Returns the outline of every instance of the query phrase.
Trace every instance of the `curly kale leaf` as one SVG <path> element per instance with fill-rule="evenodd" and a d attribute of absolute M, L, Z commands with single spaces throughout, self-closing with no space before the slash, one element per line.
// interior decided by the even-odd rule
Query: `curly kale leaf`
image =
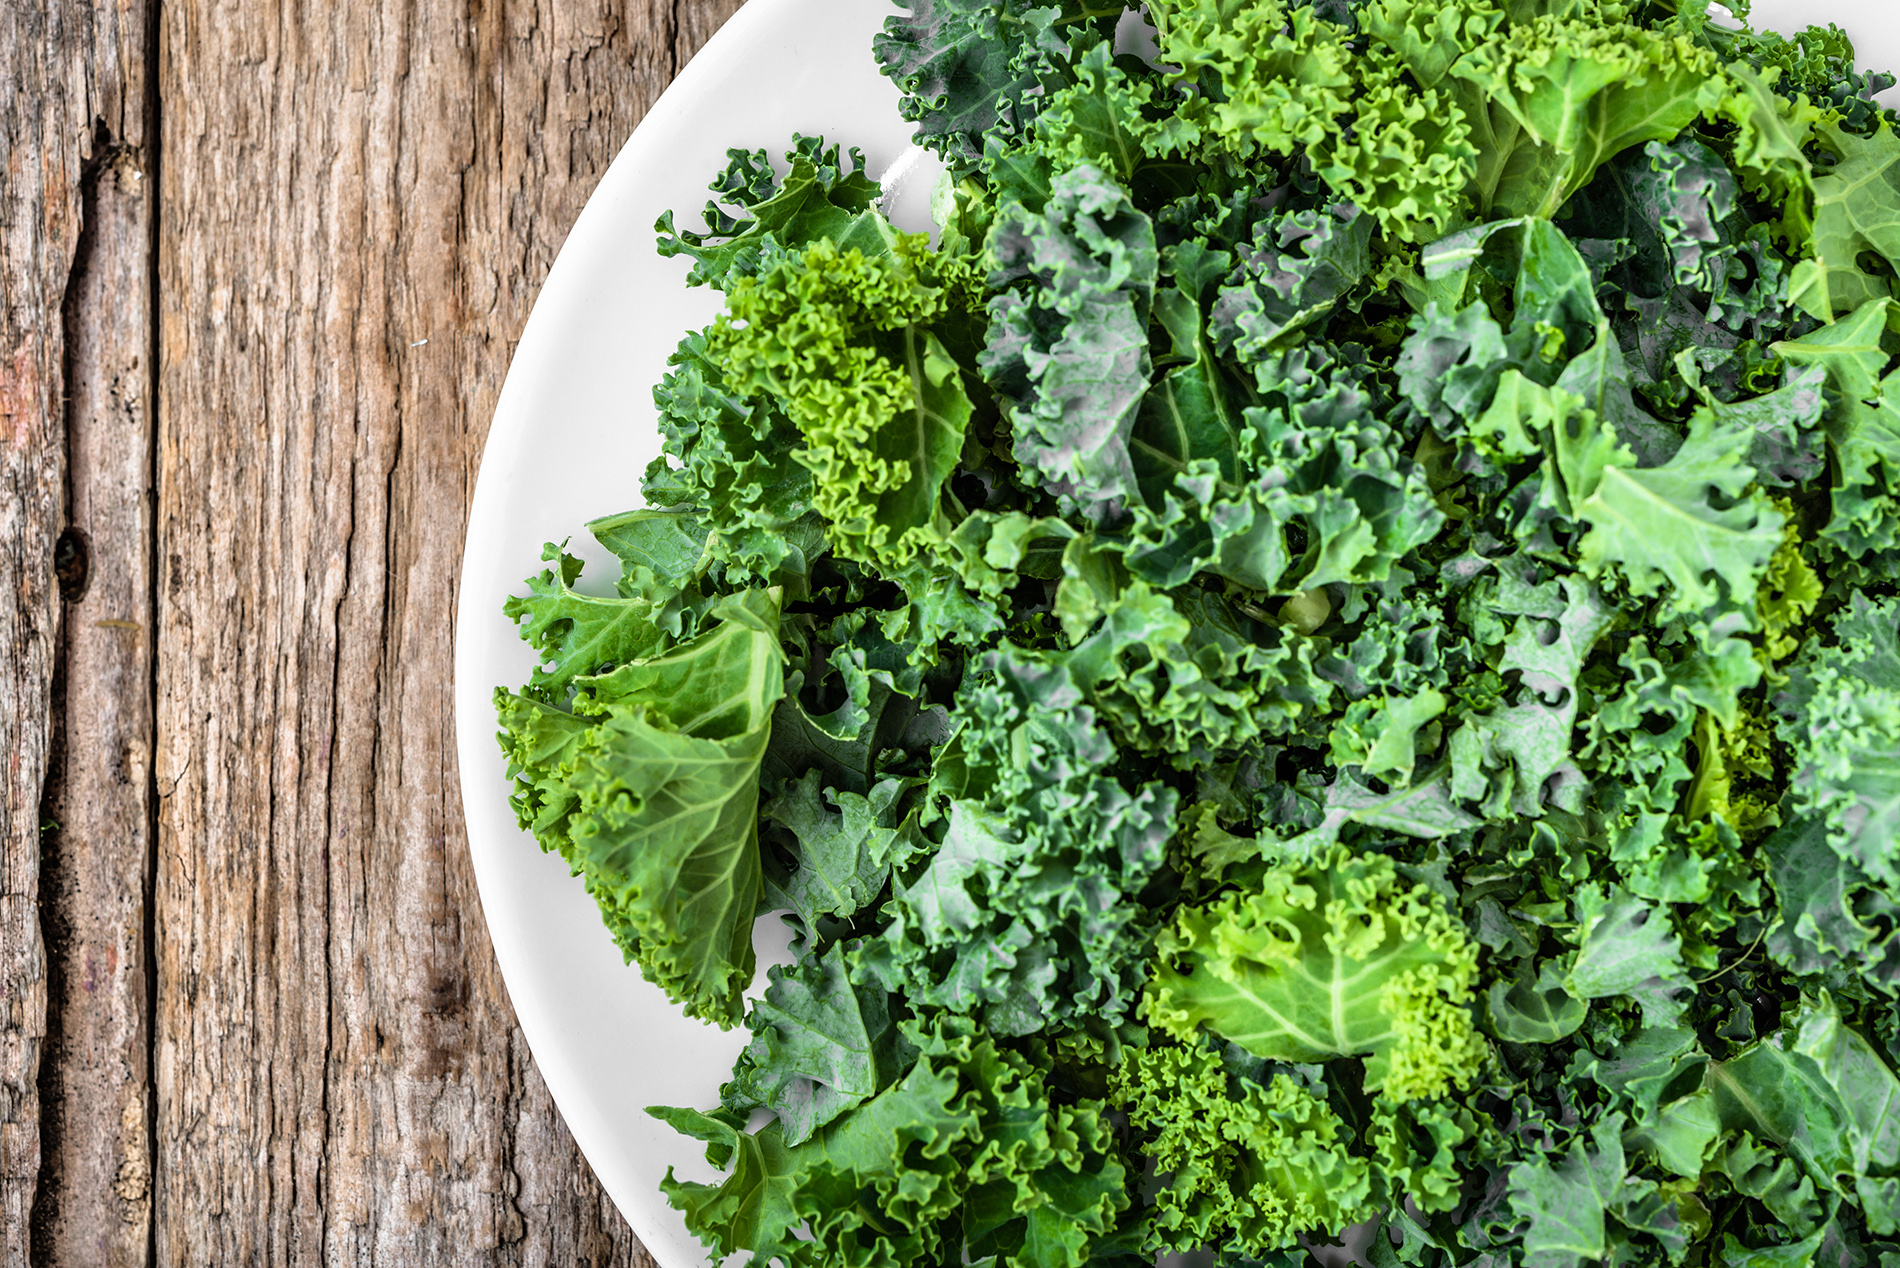
<path fill-rule="evenodd" d="M 1362 280 L 1371 269 L 1371 221 L 1350 204 L 1322 210 L 1292 211 L 1255 224 L 1252 243 L 1237 249 L 1233 275 L 1219 288 L 1211 313 L 1210 330 L 1221 353 L 1237 357 L 1243 364 L 1254 363 L 1290 344 L 1301 330 L 1329 313 L 1338 299 Z"/>
<path fill-rule="evenodd" d="M 820 788 L 821 771 L 815 768 L 785 787 L 760 809 L 761 823 L 779 826 L 796 841 L 793 864 L 785 866 L 768 854 L 764 898 L 770 906 L 791 909 L 806 941 L 820 941 L 827 921 L 849 920 L 881 895 L 892 873 L 929 848 L 917 825 L 918 810 L 905 804 L 906 780 L 883 778 L 865 794 Z"/>
<path fill-rule="evenodd" d="M 1835 1002 L 1826 996 L 1804 1002 L 1788 1023 L 1772 1035 L 1709 1067 L 1708 1080 L 1723 1128 L 1742 1131 L 1783 1148 L 1813 1185 L 1823 1191 L 1846 1194 L 1858 1202 L 1872 1231 L 1891 1236 L 1900 1227 L 1900 1081 L 1868 1039 L 1843 1022 Z"/>
<path fill-rule="evenodd" d="M 727 569 L 764 577 L 803 576 L 826 545 L 823 523 L 811 505 L 814 494 L 812 472 L 797 460 L 799 434 L 768 401 L 749 398 L 726 383 L 723 368 L 710 349 L 708 331 L 689 334 L 668 361 L 673 368 L 653 390 L 665 453 L 681 465 L 670 467 L 665 456 L 656 459 L 645 474 L 644 487 L 648 500 L 656 506 L 695 510 L 719 525 L 709 547 Z"/>
<path fill-rule="evenodd" d="M 1321 644 L 1259 619 L 1218 594 L 1195 587 L 1167 593 L 1128 576 L 1111 545 L 1078 536 L 1067 549 L 1053 608 L 1073 648 L 1031 656 L 1034 674 L 1051 674 L 1083 695 L 1116 742 L 1139 753 L 1161 756 L 1176 768 L 1194 769 L 1209 751 L 1239 749 L 1309 715 L 1333 696 L 1333 686 L 1320 678 L 1314 663 Z"/>
<path fill-rule="evenodd" d="M 1580 708 L 1579 679 L 1590 654 L 1614 621 L 1615 610 L 1602 591 L 1581 578 L 1564 577 L 1514 589 L 1504 581 L 1473 587 L 1472 603 L 1482 602 L 1501 615 L 1518 616 L 1507 634 L 1499 628 L 1498 673 L 1519 672 L 1517 689 L 1490 708 L 1470 711 L 1448 741 L 1452 793 L 1462 800 L 1481 804 L 1493 815 L 1507 806 L 1523 814 L 1538 815 L 1554 780 L 1571 767 L 1573 734 Z"/>
<path fill-rule="evenodd" d="M 1263 1082 L 1231 1080 L 1217 1053 L 1205 1044 L 1128 1049 L 1112 1080 L 1111 1099 L 1147 1137 L 1145 1151 L 1165 1180 L 1156 1195 L 1149 1245 L 1154 1250 L 1193 1250 L 1204 1246 L 1254 1259 L 1297 1245 L 1298 1233 L 1343 1229 L 1373 1214 L 1371 1161 L 1350 1151 L 1351 1131 L 1321 1096 L 1282 1072 Z"/>
<path fill-rule="evenodd" d="M 1175 926 L 1163 934 L 1143 1009 L 1151 1025 L 1186 1042 L 1197 1042 L 1200 1025 L 1260 1056 L 1279 1061 L 1321 1061 L 1350 1056 L 1365 1056 L 1365 1086 L 1400 1101 L 1439 1094 L 1475 1075 L 1485 1053 L 1466 1009 L 1477 976 L 1476 954 L 1461 924 L 1424 887 L 1401 882 L 1390 859 L 1380 855 L 1353 856 L 1341 847 L 1307 866 L 1283 866 L 1267 871 L 1257 891 L 1231 894 L 1206 908 L 1183 908 Z"/>
<path fill-rule="evenodd" d="M 900 115 L 917 124 L 916 140 L 961 167 L 974 166 L 990 143 L 1017 143 L 1058 91 L 1077 77 L 1070 46 L 1109 34 L 1125 8 L 1118 0 L 1056 0 L 1041 6 L 1026 0 L 916 0 L 903 6 L 909 14 L 889 17 L 871 47 L 883 71 L 901 89 Z"/>
<path fill-rule="evenodd" d="M 772 738 L 764 762 L 765 791 L 776 798 L 810 772 L 818 772 L 818 788 L 869 797 L 877 784 L 892 779 L 906 781 L 925 772 L 930 746 L 941 743 L 948 733 L 942 705 L 929 703 L 924 671 L 913 663 L 915 647 L 884 638 L 876 613 L 854 607 L 826 624 L 806 629 L 793 625 L 794 646 L 790 648 L 785 693 L 775 713 Z M 897 805 L 891 799 L 879 799 L 876 819 Z M 846 589 L 845 603 L 857 603 Z"/>
<path fill-rule="evenodd" d="M 1873 300 L 1851 314 L 1800 339 L 1775 343 L 1773 352 L 1792 366 L 1819 366 L 1826 374 L 1827 398 L 1824 426 L 1835 465 L 1831 518 L 1822 533 L 1854 556 L 1900 544 L 1900 514 L 1895 513 L 1896 493 L 1900 486 L 1900 371 L 1889 372 L 1891 332 L 1900 324 L 1900 308 L 1888 299 Z"/>
<path fill-rule="evenodd" d="M 1894 298 L 1891 270 L 1900 263 L 1900 135 L 1883 120 L 1871 136 L 1856 136 L 1834 122 L 1822 122 L 1816 134 L 1820 148 L 1833 161 L 1831 166 L 1815 169 L 1812 181 L 1814 210 L 1808 258 L 1797 265 L 1791 278 L 1791 299 L 1813 315 L 1827 322 L 1872 302 Z M 1887 275 L 1868 274 L 1862 266 L 1864 256 L 1887 262 Z"/>
<path fill-rule="evenodd" d="M 945 840 L 919 872 L 894 882 L 888 925 L 859 949 L 859 975 L 918 1003 L 981 1016 L 991 1032 L 1007 1035 L 1035 1033 L 1055 1023 L 1101 1018 L 1113 1025 L 1131 1006 L 1156 922 L 1139 898 L 1162 864 L 1174 828 L 1175 790 L 1151 782 L 1128 791 L 1110 771 L 1114 748 L 1072 680 L 1039 664 L 998 655 L 958 693 L 958 713 L 968 720 L 938 757 L 930 793 L 950 800 Z"/>
<path fill-rule="evenodd" d="M 661 1188 L 695 1235 L 721 1256 L 744 1252 L 760 1265 L 776 1257 L 790 1268 L 815 1268 L 865 1255 L 897 1268 L 986 1259 L 1027 1268 L 1083 1268 L 1098 1246 L 1112 1246 L 1120 1216 L 1130 1203 L 1128 1177 L 1099 1101 L 1053 1098 L 1048 1060 L 1003 1047 L 965 1023 L 950 1020 L 906 1030 L 919 1055 L 907 1074 L 889 1087 L 795 1145 L 776 1121 L 749 1135 L 722 1118 L 679 1108 L 649 1111 L 677 1129 L 707 1143 L 709 1160 L 729 1174 L 717 1186 L 677 1180 L 670 1171 Z"/>
<path fill-rule="evenodd" d="M 1036 117 L 1027 152 L 1048 162 L 1053 172 L 1087 164 L 1129 185 L 1165 146 L 1164 125 L 1156 75 L 1131 68 L 1126 59 L 1117 59 L 1110 41 L 1097 39 L 1072 62 L 1073 82 L 1049 94 Z"/>
<path fill-rule="evenodd" d="M 1803 976 L 1819 976 L 1838 966 L 1856 973 L 1889 993 L 1900 993 L 1900 901 L 1829 844 L 1829 823 L 1822 817 L 1805 817 L 1784 824 L 1761 846 L 1770 863 L 1769 874 L 1778 899 L 1778 918 L 1766 937 L 1766 947 L 1776 960 Z"/>
<path fill-rule="evenodd" d="M 1172 487 L 1138 511 L 1131 526 L 1128 566 L 1135 575 L 1161 586 L 1180 584 L 1201 568 L 1253 589 L 1282 594 L 1339 583 L 1383 581 L 1406 553 L 1435 536 L 1445 520 L 1422 471 L 1405 452 L 1402 436 L 1380 413 L 1371 385 L 1332 358 L 1325 347 L 1308 345 L 1259 361 L 1254 366 L 1259 404 L 1241 410 L 1231 476 L 1223 474 L 1219 459 L 1168 455 L 1172 436 L 1145 426 L 1139 437 L 1145 467 L 1173 471 Z"/>
<path fill-rule="evenodd" d="M 826 147 L 822 139 L 795 135 L 793 148 L 785 154 L 790 169 L 782 181 L 776 177 L 763 151 L 729 150 L 730 164 L 710 185 L 715 194 L 730 200 L 740 215 L 729 214 L 716 199 L 706 203 L 703 233 L 675 229 L 672 211 L 662 215 L 655 225 L 662 257 L 687 254 L 695 260 L 687 279 L 689 285 L 709 284 L 725 290 L 733 279 L 753 274 L 772 245 L 790 250 L 827 240 L 842 250 L 854 247 L 868 254 L 880 253 L 894 233 L 875 208 L 881 188 L 865 174 L 863 156 L 854 149 L 845 163 L 836 145 Z"/>
<path fill-rule="evenodd" d="M 1404 241 L 1421 241 L 1445 231 L 1463 210 L 1477 155 L 1468 138 L 1465 113 L 1439 80 L 1422 75 L 1406 82 L 1403 63 L 1382 46 L 1374 56 L 1356 55 L 1351 27 L 1327 19 L 1316 5 L 1214 3 L 1209 0 L 1159 0 L 1148 7 L 1158 32 L 1161 57 L 1176 81 L 1193 89 L 1177 110 L 1172 140 L 1182 151 L 1212 155 L 1224 152 L 1251 161 L 1258 155 L 1298 156 L 1386 232 Z M 1376 45 L 1404 44 L 1403 21 L 1388 25 L 1375 7 L 1362 25 Z"/>
<path fill-rule="evenodd" d="M 497 691 L 501 741 L 517 791 L 510 797 L 520 823 L 582 875 L 622 953 L 689 1013 L 728 1027 L 741 1016 L 741 993 L 753 976 L 752 925 L 761 890 L 758 826 L 759 771 L 782 682 L 778 592 L 752 589 L 725 598 L 712 608 L 705 631 L 657 655 L 576 679 L 571 712 L 526 696 Z"/>
<path fill-rule="evenodd" d="M 1577 1268 L 1603 1260 L 1610 1246 L 1606 1216 L 1613 1210 L 1620 1211 L 1653 1188 L 1653 1184 L 1633 1186 L 1627 1177 L 1621 1114 L 1609 1114 L 1596 1122 L 1587 1145 L 1582 1139 L 1574 1140 L 1566 1151 L 1524 1162 L 1511 1171 L 1509 1197 L 1513 1212 L 1529 1223 L 1523 1235 L 1523 1248 L 1538 1263 L 1557 1268 Z"/>
<path fill-rule="evenodd" d="M 869 256 L 822 241 L 794 253 L 773 255 L 756 274 L 731 283 L 727 313 L 708 331 L 707 350 L 733 391 L 769 398 L 805 441 L 792 457 L 813 474 L 811 507 L 827 519 L 834 551 L 848 558 L 899 569 L 948 530 L 940 496 L 956 464 L 972 408 L 959 368 L 931 326 L 946 319 L 956 304 L 956 280 L 943 277 L 937 258 L 918 238 L 903 237 L 885 254 Z"/>
<path fill-rule="evenodd" d="M 610 598 L 587 595 L 572 589 L 582 570 L 582 562 L 553 544 L 546 545 L 542 558 L 557 565 L 527 580 L 527 596 L 510 596 L 504 603 L 503 614 L 518 625 L 520 637 L 536 649 L 542 662 L 533 671 L 527 691 L 536 698 L 551 702 L 563 700 L 576 678 L 597 669 L 654 654 L 682 630 L 678 590 L 657 584 L 649 592 Z"/>
<path fill-rule="evenodd" d="M 1600 576 L 1613 564 L 1637 596 L 1654 595 L 1666 583 L 1669 587 L 1664 612 L 1685 614 L 1705 611 L 1723 601 L 1746 610 L 1753 607 L 1757 587 L 1781 541 L 1782 516 L 1770 506 L 1765 494 L 1748 492 L 1755 473 L 1745 460 L 1754 443 L 1754 432 L 1740 428 L 1718 429 L 1710 415 L 1696 414 L 1682 448 L 1664 465 L 1643 470 L 1612 461 L 1600 467 L 1593 492 L 1576 504 L 1577 517 L 1590 526 L 1578 547 L 1583 568 L 1591 576 Z M 1711 579 L 1719 577 L 1726 591 L 1717 591 Z"/>
<path fill-rule="evenodd" d="M 990 332 L 978 365 L 1008 410 L 1016 462 L 1064 505 L 1097 520 L 1111 518 L 1139 495 L 1128 440 L 1152 370 L 1146 327 L 1159 267 L 1153 225 L 1116 182 L 1085 163 L 1055 178 L 1047 204 L 1037 214 L 1017 204 L 1002 209 L 987 246 L 995 265 L 988 284 L 1000 291 L 989 303 Z"/>
<path fill-rule="evenodd" d="M 1414 413 L 1444 440 L 1461 439 L 1494 405 L 1499 387 L 1512 372 L 1528 383 L 1570 394 L 1624 445 L 1638 446 L 1656 462 L 1667 458 L 1676 440 L 1666 427 L 1635 404 L 1628 371 L 1611 322 L 1598 301 L 1591 269 L 1565 232 L 1544 220 L 1501 221 L 1466 229 L 1424 249 L 1424 272 L 1434 298 L 1414 316 L 1395 363 L 1400 390 Z M 1482 297 L 1465 304 L 1466 291 L 1490 286 L 1494 276 L 1511 284 L 1509 320 L 1499 320 Z"/>
<path fill-rule="evenodd" d="M 1825 821 L 1828 842 L 1841 857 L 1885 887 L 1900 884 L 1900 667 L 1900 600 L 1873 601 L 1858 591 L 1833 625 L 1834 645 L 1812 640 L 1792 668 L 1789 685 L 1776 700 L 1782 714 L 1779 733 L 1795 754 L 1792 805 L 1797 813 Z"/>
<path fill-rule="evenodd" d="M 1594 17 L 1546 15 L 1515 26 L 1473 47 L 1447 70 L 1448 78 L 1460 86 L 1453 94 L 1471 121 L 1470 140 L 1477 147 L 1476 202 L 1491 217 L 1554 215 L 1574 192 L 1585 187 L 1601 165 L 1632 145 L 1670 140 L 1699 114 L 1719 75 L 1718 59 L 1683 34 L 1605 22 Z"/>
<path fill-rule="evenodd" d="M 842 948 L 834 947 L 821 955 L 807 956 L 791 967 L 770 967 L 766 992 L 746 1019 L 754 1037 L 739 1060 L 722 1099 L 729 1110 L 763 1106 L 774 1111 L 786 1144 L 795 1146 L 810 1138 L 818 1129 L 888 1087 L 910 1064 L 914 1051 L 896 1029 L 884 991 L 852 986 Z"/>
<path fill-rule="evenodd" d="M 1689 986 L 1681 958 L 1681 944 L 1666 909 L 1641 902 L 1626 892 L 1586 884 L 1576 898 L 1578 950 L 1562 985 L 1572 999 L 1591 1000 L 1608 996 L 1626 996 L 1641 1004 L 1646 1025 L 1669 1026 L 1677 1020 L 1684 1005 L 1680 995 Z"/>

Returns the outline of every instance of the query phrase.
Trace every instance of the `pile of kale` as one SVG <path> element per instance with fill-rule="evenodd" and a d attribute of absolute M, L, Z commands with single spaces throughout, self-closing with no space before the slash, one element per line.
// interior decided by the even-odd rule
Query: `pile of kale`
<path fill-rule="evenodd" d="M 624 953 L 692 1015 L 753 1032 L 716 1111 L 655 1111 L 704 1144 L 724 1183 L 666 1182 L 666 1195 L 710 1248 L 800 1268 L 1124 1262 L 1206 1247 L 1224 1264 L 1298 1265 L 1353 1226 L 1365 1264 L 1900 1265 L 1900 368 L 1900 136 L 1838 30 L 1782 38 L 1716 22 L 1700 0 L 1152 0 L 1141 16 L 1083 0 L 916 0 L 874 47 L 922 141 L 945 159 L 933 239 L 894 230 L 856 156 L 801 138 L 781 166 L 735 150 L 698 233 L 662 221 L 661 248 L 725 295 L 724 315 L 683 341 L 655 398 L 667 453 L 644 476 L 644 508 L 588 526 L 624 564 L 614 597 L 577 591 L 578 562 L 558 550 L 508 610 L 542 658 L 528 685 L 496 696 L 520 822 L 580 873 Z M 789 911 L 796 956 L 746 1013 L 755 916 Z"/>

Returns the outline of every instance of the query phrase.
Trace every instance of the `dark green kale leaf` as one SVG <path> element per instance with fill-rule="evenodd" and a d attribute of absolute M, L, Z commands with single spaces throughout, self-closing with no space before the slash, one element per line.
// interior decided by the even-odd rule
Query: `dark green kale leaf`
<path fill-rule="evenodd" d="M 1121 1214 L 1130 1204 L 1129 1179 L 1101 1103 L 1057 1095 L 1048 1058 L 1002 1046 L 966 1021 L 952 1018 L 904 1027 L 904 1037 L 919 1053 L 906 1075 L 858 1107 L 795 1145 L 776 1121 L 749 1135 L 724 1117 L 679 1108 L 650 1111 L 677 1129 L 708 1144 L 707 1158 L 729 1174 L 717 1186 L 676 1180 L 670 1171 L 661 1188 L 691 1230 L 717 1254 L 748 1253 L 757 1265 L 777 1257 L 790 1268 L 845 1262 L 854 1254 L 870 1254 L 897 1268 L 986 1259 L 1033 1268 L 1083 1268 L 1098 1247 L 1113 1248 Z"/>
<path fill-rule="evenodd" d="M 773 1111 L 788 1146 L 800 1145 L 823 1126 L 887 1088 L 914 1061 L 915 1051 L 897 1030 L 885 992 L 851 984 L 842 948 L 835 946 L 821 955 L 809 955 L 790 968 L 771 967 L 765 997 L 753 1007 L 746 1021 L 755 1036 L 740 1059 L 722 1099 L 730 1111 L 762 1106 Z"/>
<path fill-rule="evenodd" d="M 916 139 L 955 163 L 972 166 L 984 152 L 986 138 L 1019 141 L 1051 93 L 1072 77 L 1070 43 L 1091 27 L 1098 36 L 1111 31 L 1125 8 L 1118 2 L 1094 3 L 1089 0 L 1058 0 L 1038 7 L 1027 0 L 917 0 L 906 15 L 888 17 L 872 48 L 883 70 L 901 89 L 900 116 L 917 123 Z"/>
<path fill-rule="evenodd" d="M 755 273 L 769 242 L 788 250 L 827 240 L 842 250 L 854 247 L 875 254 L 893 233 L 875 209 L 880 187 L 865 174 L 863 156 L 854 149 L 844 161 L 836 144 L 827 148 L 821 138 L 796 136 L 786 156 L 790 169 L 782 180 L 776 177 L 764 151 L 729 151 L 730 165 L 710 186 L 740 214 L 727 213 L 717 197 L 706 204 L 703 233 L 675 229 L 671 211 L 662 215 L 655 225 L 662 257 L 687 254 L 695 261 L 687 277 L 689 285 L 709 284 L 724 290 L 731 279 Z"/>
<path fill-rule="evenodd" d="M 1047 203 L 1038 214 L 1017 205 L 1002 209 L 988 248 L 995 265 L 988 284 L 1001 292 L 990 302 L 990 334 L 978 365 L 1007 408 L 1017 463 L 1065 507 L 1095 520 L 1112 519 L 1139 495 L 1128 442 L 1152 370 L 1146 329 L 1158 268 L 1153 225 L 1114 180 L 1084 164 L 1056 177 Z"/>

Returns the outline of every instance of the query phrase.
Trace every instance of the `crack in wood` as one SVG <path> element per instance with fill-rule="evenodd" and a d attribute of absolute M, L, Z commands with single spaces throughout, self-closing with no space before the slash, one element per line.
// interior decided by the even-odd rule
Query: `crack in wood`
<path fill-rule="evenodd" d="M 47 1058 L 41 1066 L 42 1172 L 33 1214 L 34 1258 L 45 1264 L 90 1263 L 110 1268 L 148 1264 L 152 1156 L 147 1128 L 150 1088 L 145 882 L 150 860 L 149 810 L 153 659 L 149 604 L 151 537 L 149 452 L 150 412 L 150 188 L 143 152 L 123 144 L 100 124 L 80 184 L 81 225 L 63 305 L 67 525 L 55 545 L 55 563 L 64 613 L 56 657 L 47 806 L 58 828 L 47 836 L 41 871 L 41 906 L 48 974 Z"/>

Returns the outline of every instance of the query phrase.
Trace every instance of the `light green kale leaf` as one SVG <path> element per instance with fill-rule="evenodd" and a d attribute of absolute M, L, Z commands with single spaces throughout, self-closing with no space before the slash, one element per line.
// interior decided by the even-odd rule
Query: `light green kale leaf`
<path fill-rule="evenodd" d="M 654 595 L 670 590 L 684 590 L 705 574 L 713 559 L 709 543 L 712 527 L 705 516 L 687 509 L 640 509 L 590 521 L 585 527 L 622 562 L 622 575 L 615 587 L 623 597 Z"/>
<path fill-rule="evenodd" d="M 1426 888 L 1401 882 L 1390 859 L 1376 854 L 1355 857 L 1341 846 L 1310 864 L 1269 868 L 1254 893 L 1231 893 L 1208 907 L 1183 907 L 1174 927 L 1163 932 L 1142 1010 L 1152 1026 L 1187 1043 L 1198 1043 L 1201 1025 L 1263 1058 L 1300 1063 L 1363 1055 L 1366 1087 L 1400 1101 L 1439 1094 L 1472 1076 L 1484 1059 L 1485 1045 L 1473 1030 L 1467 1007 L 1476 978 L 1476 954 L 1460 922 Z"/>
<path fill-rule="evenodd" d="M 1446 84 L 1421 87 L 1393 73 L 1389 63 L 1369 59 L 1363 92 L 1355 102 L 1346 127 L 1332 131 L 1307 150 L 1318 174 L 1389 235 L 1403 242 L 1422 242 L 1446 231 L 1461 219 L 1469 203 L 1469 186 L 1481 155 L 1473 139 L 1466 111 Z"/>
<path fill-rule="evenodd" d="M 1816 131 L 1819 147 L 1835 160 L 1831 166 L 1816 168 L 1812 177 L 1813 221 L 1808 258 L 1797 265 L 1790 279 L 1790 299 L 1825 322 L 1874 302 L 1894 297 L 1892 277 L 1871 275 L 1862 268 L 1863 255 L 1885 261 L 1890 269 L 1900 265 L 1900 137 L 1884 120 L 1871 136 L 1858 136 L 1843 129 L 1838 122 L 1824 120 Z"/>
<path fill-rule="evenodd" d="M 1264 3 L 1237 3 L 1233 0 L 1158 0 L 1149 6 L 1164 63 L 1174 68 L 1178 81 L 1198 86 L 1217 76 L 1222 96 L 1199 111 L 1191 106 L 1182 111 L 1188 121 L 1217 135 L 1244 156 L 1264 152 L 1290 156 L 1320 142 L 1339 126 L 1337 119 L 1350 109 L 1350 88 L 1354 81 L 1350 32 L 1320 18 L 1310 6 L 1289 6 L 1274 0 Z"/>
<path fill-rule="evenodd" d="M 544 547 L 543 559 L 557 565 L 527 580 L 528 596 L 510 596 L 504 601 L 503 614 L 517 624 L 519 636 L 537 650 L 541 662 L 533 671 L 527 690 L 539 699 L 562 701 L 576 678 L 609 666 L 656 653 L 668 640 L 668 632 L 680 633 L 678 592 L 660 584 L 653 593 L 616 597 L 590 596 L 572 589 L 582 570 L 582 562 L 551 543 Z"/>
<path fill-rule="evenodd" d="M 741 992 L 753 976 L 752 925 L 761 890 L 758 826 L 759 772 L 782 683 L 778 592 L 752 589 L 729 596 L 711 609 L 708 629 L 661 654 L 628 662 L 606 673 L 578 678 L 571 713 L 530 697 L 497 691 L 500 739 L 517 790 L 511 798 L 519 822 L 581 874 L 623 954 L 688 1013 L 730 1027 L 742 1012 Z"/>
<path fill-rule="evenodd" d="M 1164 1180 L 1157 1194 L 1148 1248 L 1185 1251 L 1208 1247 L 1254 1259 L 1295 1246 L 1300 1233 L 1334 1234 L 1374 1213 L 1370 1161 L 1350 1151 L 1351 1131 L 1322 1097 L 1283 1073 L 1266 1081 L 1230 1080 L 1216 1049 L 1195 1043 L 1126 1049 L 1111 1081 L 1111 1100 L 1148 1139 L 1144 1150 Z"/>
<path fill-rule="evenodd" d="M 1706 611 L 1724 602 L 1747 611 L 1753 608 L 1757 588 L 1781 540 L 1783 518 L 1759 491 L 1749 492 L 1755 473 L 1746 460 L 1754 439 L 1750 431 L 1739 428 L 1718 429 L 1708 415 L 1694 415 L 1689 434 L 1674 457 L 1657 468 L 1636 468 L 1615 463 L 1603 466 L 1594 492 L 1576 504 L 1577 517 L 1591 526 L 1577 546 L 1584 572 L 1599 578 L 1614 564 L 1636 596 L 1652 596 L 1668 584 L 1663 612 L 1687 615 Z M 1726 594 L 1715 587 L 1714 577 L 1725 583 Z"/>
<path fill-rule="evenodd" d="M 1446 75 L 1463 87 L 1456 97 L 1470 121 L 1470 141 L 1477 148 L 1476 201 L 1484 217 L 1554 216 L 1571 194 L 1584 187 L 1601 165 L 1631 145 L 1670 140 L 1697 116 L 1720 76 L 1718 59 L 1685 35 L 1581 16 L 1544 15 L 1518 24 L 1474 46 L 1449 67 Z"/>
<path fill-rule="evenodd" d="M 1116 58 L 1111 41 L 1098 39 L 1072 61 L 1073 82 L 1050 94 L 1036 116 L 1029 151 L 1047 159 L 1056 172 L 1086 163 L 1128 184 L 1138 169 L 1152 158 L 1163 126 L 1156 96 L 1156 83 L 1151 76 L 1133 74 Z"/>
<path fill-rule="evenodd" d="M 1422 241 L 1445 231 L 1463 210 L 1477 155 L 1468 134 L 1466 112 L 1430 73 L 1406 79 L 1404 62 L 1378 43 L 1405 41 L 1375 10 L 1363 24 L 1375 44 L 1364 52 L 1354 48 L 1351 20 L 1331 21 L 1323 6 L 1219 0 L 1168 0 L 1147 6 L 1158 32 L 1161 60 L 1177 83 L 1193 86 L 1176 110 L 1173 135 L 1180 151 L 1216 161 L 1224 154 L 1254 163 L 1262 153 L 1305 157 L 1315 172 L 1388 234 L 1402 241 Z"/>
<path fill-rule="evenodd" d="M 1409 786 L 1417 760 L 1418 732 L 1444 713 L 1449 701 L 1436 687 L 1426 687 L 1411 696 L 1377 696 L 1354 702 L 1334 727 L 1328 739 L 1335 767 L 1359 766 L 1367 776 L 1385 779 L 1395 787 Z"/>
<path fill-rule="evenodd" d="M 902 568 L 941 539 L 950 526 L 942 504 L 943 486 L 956 466 L 973 407 L 958 367 L 931 326 L 958 317 L 962 279 L 955 264 L 931 253 L 922 237 L 900 236 L 878 256 L 820 241 L 793 253 L 768 253 L 756 274 L 729 283 L 727 312 L 708 330 L 707 352 L 732 390 L 750 397 L 769 397 L 805 442 L 791 456 L 814 476 L 809 505 L 828 520 L 832 546 L 838 554 L 889 570 Z"/>

